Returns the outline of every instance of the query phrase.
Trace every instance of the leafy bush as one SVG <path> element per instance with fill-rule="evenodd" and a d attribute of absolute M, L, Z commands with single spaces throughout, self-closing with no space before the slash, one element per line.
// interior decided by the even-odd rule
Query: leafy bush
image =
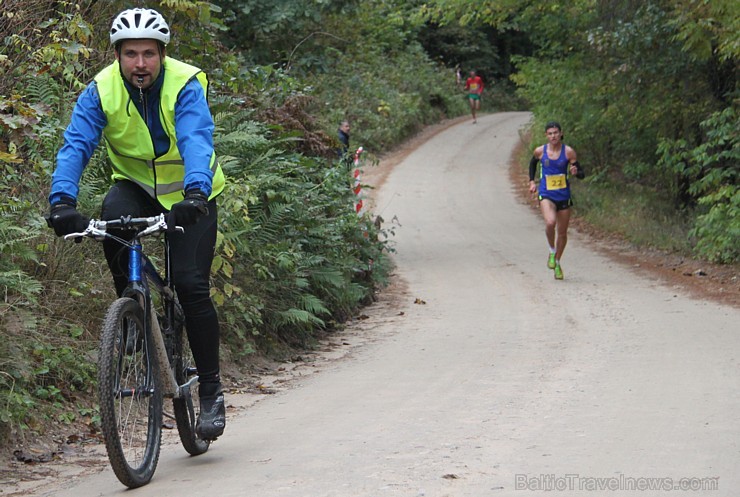
<path fill-rule="evenodd" d="M 723 263 L 735 263 L 740 261 L 740 248 L 737 243 L 740 238 L 740 188 L 736 185 L 725 185 L 714 193 L 702 197 L 698 202 L 702 207 L 708 208 L 708 212 L 698 216 L 695 228 L 691 231 L 698 241 L 696 247 L 697 254 L 711 261 Z"/>
<path fill-rule="evenodd" d="M 382 153 L 416 133 L 426 125 L 445 118 L 464 114 L 467 110 L 465 100 L 457 87 L 451 71 L 431 62 L 419 47 L 411 45 L 405 50 L 388 54 L 366 53 L 359 57 L 352 55 L 337 55 L 337 70 L 342 74 L 339 78 L 335 72 L 316 76 L 315 92 L 316 102 L 325 102 L 325 109 L 318 108 L 314 111 L 320 115 L 326 128 L 333 131 L 341 120 L 348 119 L 352 122 L 352 141 L 376 153 Z"/>
<path fill-rule="evenodd" d="M 350 176 L 345 167 L 332 162 L 307 157 L 292 151 L 293 135 L 276 136 L 265 125 L 244 119 L 243 114 L 219 115 L 219 127 L 225 132 L 218 135 L 217 148 L 225 171 L 231 182 L 222 202 L 219 250 L 213 269 L 216 279 L 215 299 L 222 307 L 222 319 L 228 323 L 227 340 L 249 352 L 256 346 L 275 351 L 285 345 L 305 345 L 313 339 L 316 331 L 345 320 L 364 301 L 369 300 L 384 276 L 382 263 L 369 270 L 374 261 L 382 262 L 383 243 L 377 241 L 377 230 L 367 217 L 360 218 L 354 213 Z"/>
<path fill-rule="evenodd" d="M 715 113 L 700 124 L 704 134 L 703 144 L 691 149 L 685 140 L 663 140 L 659 147 L 660 158 L 658 166 L 671 171 L 689 184 L 688 193 L 698 200 L 699 212 L 692 234 L 697 239 L 696 254 L 716 262 L 730 263 L 740 261 L 740 249 L 737 242 L 740 237 L 740 169 L 736 166 L 740 160 L 740 138 L 737 131 L 740 126 L 737 111 L 731 106 L 723 111 Z"/>

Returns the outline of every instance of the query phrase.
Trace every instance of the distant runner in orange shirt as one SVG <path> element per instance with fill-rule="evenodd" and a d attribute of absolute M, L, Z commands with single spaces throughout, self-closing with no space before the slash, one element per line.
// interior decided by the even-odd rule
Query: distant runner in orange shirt
<path fill-rule="evenodd" d="M 465 89 L 468 93 L 468 97 L 474 124 L 477 122 L 476 115 L 476 111 L 480 109 L 481 96 L 483 89 L 483 82 L 481 78 L 477 76 L 476 71 L 472 70 L 470 72 L 470 77 L 466 79 Z"/>

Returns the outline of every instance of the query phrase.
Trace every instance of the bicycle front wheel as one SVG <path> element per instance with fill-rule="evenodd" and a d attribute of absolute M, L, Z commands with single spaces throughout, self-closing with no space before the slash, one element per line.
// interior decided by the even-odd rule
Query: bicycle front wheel
<path fill-rule="evenodd" d="M 150 336 L 146 331 L 145 314 L 140 304 L 131 298 L 118 298 L 109 308 L 105 318 L 101 338 L 98 379 L 102 430 L 110 463 L 118 479 L 129 488 L 135 488 L 147 484 L 151 479 L 158 463 L 161 439 L 162 413 L 162 393 L 159 383 L 158 369 Z"/>

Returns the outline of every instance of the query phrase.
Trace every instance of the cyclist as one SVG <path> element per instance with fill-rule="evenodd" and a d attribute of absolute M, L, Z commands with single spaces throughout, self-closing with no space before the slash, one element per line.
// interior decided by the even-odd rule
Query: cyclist
<path fill-rule="evenodd" d="M 49 196 L 50 208 L 48 222 L 58 236 L 83 231 L 88 221 L 75 209 L 81 176 L 100 140 L 104 136 L 111 167 L 113 184 L 102 203 L 101 219 L 117 219 L 123 216 L 143 217 L 168 212 L 168 225 L 185 226 L 184 233 L 169 233 L 174 284 L 185 315 L 187 332 L 199 376 L 200 414 L 195 428 L 202 438 L 212 441 L 223 433 L 225 425 L 225 406 L 220 376 L 219 353 L 220 331 L 217 313 L 210 296 L 209 277 L 217 233 L 217 207 L 215 199 L 224 189 L 225 177 L 215 157 L 213 145 L 214 124 L 207 102 L 208 79 L 200 69 L 166 56 L 166 48 L 171 36 L 169 26 L 156 10 L 136 8 L 122 11 L 114 20 L 109 34 L 116 60 L 98 73 L 79 97 L 64 135 L 64 143 L 58 153 Z M 128 252 L 115 242 L 104 242 L 104 252 L 119 296 L 127 284 Z M 123 231 L 116 235 L 130 240 L 131 235 Z"/>
<path fill-rule="evenodd" d="M 571 199 L 569 175 L 574 175 L 580 179 L 584 178 L 585 174 L 577 159 L 575 150 L 561 142 L 563 135 L 560 123 L 552 121 L 545 125 L 545 130 L 548 143 L 535 149 L 529 167 L 529 191 L 533 194 L 539 191 L 539 203 L 546 227 L 546 236 L 550 251 L 547 264 L 549 269 L 553 269 L 555 279 L 562 280 L 564 276 L 560 263 L 567 241 L 567 232 L 571 213 L 570 208 L 573 204 Z M 539 185 L 534 181 L 538 162 L 541 166 Z"/>

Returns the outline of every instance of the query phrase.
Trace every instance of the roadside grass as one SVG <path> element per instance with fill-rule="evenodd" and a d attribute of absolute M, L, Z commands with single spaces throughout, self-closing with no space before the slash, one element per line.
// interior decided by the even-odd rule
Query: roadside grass
<path fill-rule="evenodd" d="M 693 221 L 691 217 L 673 208 L 669 199 L 663 197 L 650 188 L 635 183 L 616 183 L 611 180 L 588 181 L 588 177 L 584 182 L 573 181 L 573 196 L 577 209 L 577 215 L 590 225 L 601 231 L 619 236 L 635 245 L 691 256 L 693 249 L 693 243 L 689 234 Z"/>

